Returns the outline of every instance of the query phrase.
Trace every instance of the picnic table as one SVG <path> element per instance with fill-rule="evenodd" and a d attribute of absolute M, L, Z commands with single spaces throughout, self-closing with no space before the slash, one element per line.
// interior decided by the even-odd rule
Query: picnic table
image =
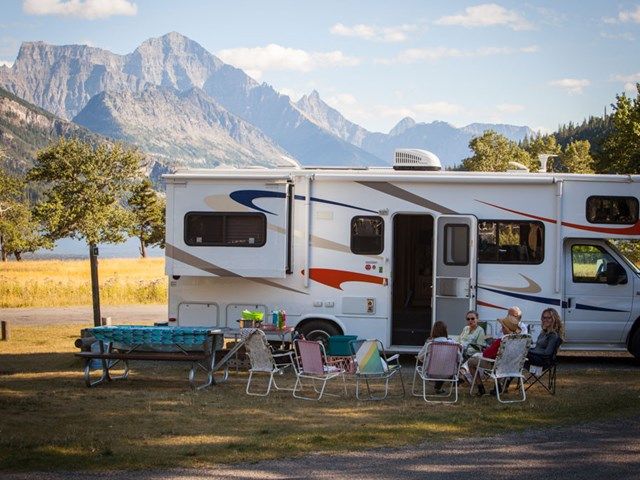
<path fill-rule="evenodd" d="M 81 352 L 74 354 L 85 360 L 84 373 L 85 383 L 89 387 L 113 380 L 127 378 L 129 373 L 129 361 L 148 361 L 190 362 L 189 381 L 194 388 L 201 389 L 226 380 L 228 376 L 227 361 L 234 356 L 239 346 L 229 351 L 216 362 L 216 353 L 224 347 L 224 330 L 201 327 L 136 326 L 126 325 L 118 326 L 104 326 L 87 329 L 87 334 L 95 338 L 98 348 L 93 351 Z M 100 360 L 102 375 L 96 380 L 91 380 L 91 370 L 95 360 Z M 111 375 L 110 370 L 121 362 L 124 366 L 124 374 L 117 376 Z M 200 385 L 196 385 L 196 374 L 199 369 L 206 374 L 206 381 Z M 222 379 L 216 381 L 214 374 L 222 369 Z"/>

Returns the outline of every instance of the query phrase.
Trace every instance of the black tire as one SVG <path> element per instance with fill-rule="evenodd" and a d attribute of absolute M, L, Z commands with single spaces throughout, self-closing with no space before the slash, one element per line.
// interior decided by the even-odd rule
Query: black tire
<path fill-rule="evenodd" d="M 634 333 L 631 339 L 629 346 L 629 351 L 636 359 L 640 361 L 640 328 L 638 328 Z"/>
<path fill-rule="evenodd" d="M 328 345 L 328 340 L 329 336 L 338 335 L 341 333 L 336 325 L 326 320 L 312 320 L 302 324 L 304 325 L 297 330 L 304 335 L 305 339 L 316 341 L 322 341 L 326 348 Z"/>

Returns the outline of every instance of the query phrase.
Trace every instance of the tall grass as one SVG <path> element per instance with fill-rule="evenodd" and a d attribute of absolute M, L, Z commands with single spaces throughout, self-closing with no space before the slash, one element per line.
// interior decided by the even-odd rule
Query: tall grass
<path fill-rule="evenodd" d="M 15 307 L 76 306 L 91 304 L 91 284 L 89 260 L 44 260 L 0 263 L 0 308 Z M 145 259 L 99 259 L 100 300 L 104 305 L 118 305 L 167 303 L 167 289 L 163 258 L 149 258 Z"/>

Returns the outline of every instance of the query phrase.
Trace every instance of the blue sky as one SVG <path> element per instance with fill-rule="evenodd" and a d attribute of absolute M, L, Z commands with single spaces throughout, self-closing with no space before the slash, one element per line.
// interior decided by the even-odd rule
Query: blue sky
<path fill-rule="evenodd" d="M 372 131 L 387 131 L 406 115 L 420 122 L 443 120 L 459 126 L 474 122 L 512 123 L 552 131 L 561 123 L 578 122 L 590 115 L 600 115 L 615 99 L 616 93 L 631 92 L 635 82 L 640 82 L 640 1 L 514 1 L 484 2 L 348 0 L 296 1 L 237 0 L 233 1 L 172 0 L 4 0 L 0 17 L 0 62 L 11 65 L 22 41 L 42 40 L 54 44 L 88 44 L 122 54 L 130 53 L 144 40 L 177 30 L 224 60 L 296 99 L 316 88 L 322 98 L 351 120 Z"/>

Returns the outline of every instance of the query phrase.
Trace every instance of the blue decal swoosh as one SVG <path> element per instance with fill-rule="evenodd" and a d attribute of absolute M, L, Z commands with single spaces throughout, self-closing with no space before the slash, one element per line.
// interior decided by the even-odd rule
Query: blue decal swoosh
<path fill-rule="evenodd" d="M 274 213 L 255 205 L 254 200 L 261 198 L 285 198 L 285 193 L 261 190 L 239 190 L 231 193 L 230 198 L 239 203 L 249 208 L 265 213 L 274 215 Z M 363 208 L 343 203 L 322 199 L 315 197 L 311 197 L 309 201 L 345 207 L 366 212 L 377 214 L 378 211 Z M 293 197 L 297 200 L 305 200 L 306 197 L 302 195 L 296 195 Z"/>
<path fill-rule="evenodd" d="M 478 286 L 478 289 L 481 289 L 508 296 L 525 300 L 534 302 L 555 305 L 560 305 L 561 303 L 560 299 L 544 297 L 540 297 L 532 295 L 528 295 L 512 292 L 508 292 L 490 288 Z M 562 306 L 565 307 L 564 303 Z"/>
<path fill-rule="evenodd" d="M 575 308 L 578 309 L 592 311 L 613 312 L 624 313 L 628 313 L 628 311 L 624 310 L 613 309 L 602 307 L 598 307 L 576 303 L 576 304 Z"/>

